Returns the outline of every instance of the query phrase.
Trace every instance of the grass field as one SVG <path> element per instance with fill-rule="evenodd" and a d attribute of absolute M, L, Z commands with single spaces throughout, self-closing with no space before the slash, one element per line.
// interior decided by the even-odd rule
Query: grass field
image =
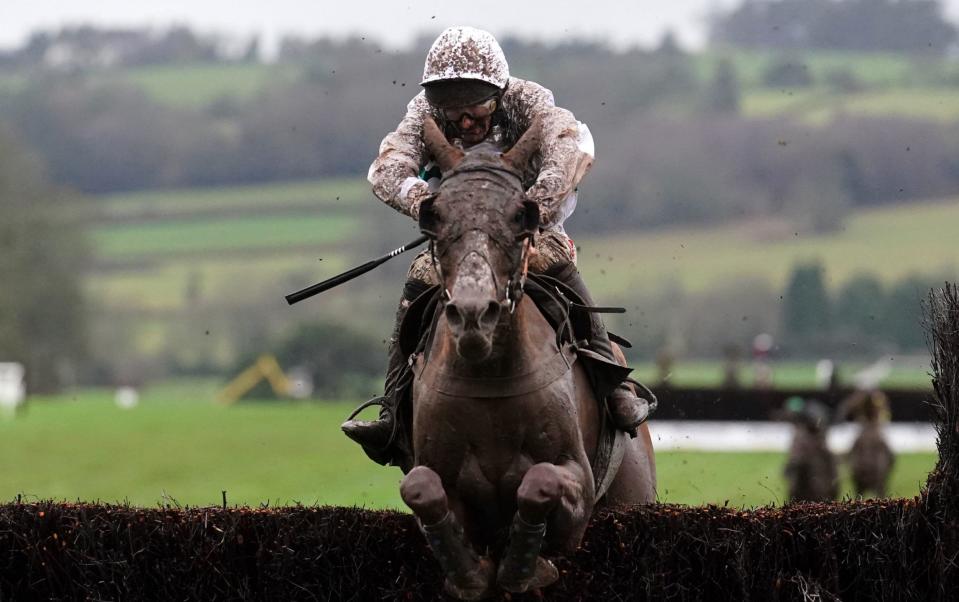
<path fill-rule="evenodd" d="M 910 274 L 955 273 L 959 267 L 959 246 L 955 242 L 954 224 L 959 223 L 959 199 L 861 211 L 850 216 L 842 231 L 828 236 L 786 232 L 774 239 L 757 236 L 753 229 L 745 225 L 731 225 L 705 229 L 690 228 L 641 233 L 628 233 L 600 238 L 579 237 L 575 240 L 581 246 L 580 265 L 597 294 L 617 295 L 640 286 L 646 290 L 667 283 L 678 284 L 691 291 L 699 291 L 737 276 L 754 276 L 766 280 L 776 289 L 783 286 L 792 266 L 799 262 L 819 259 L 823 262 L 831 286 L 836 287 L 857 272 L 870 272 L 888 283 Z"/>
<path fill-rule="evenodd" d="M 292 80 L 297 72 L 293 67 L 261 64 L 195 64 L 191 65 L 163 65 L 142 67 L 121 71 L 120 77 L 143 88 L 151 97 L 160 102 L 176 106 L 201 107 L 215 101 L 225 98 L 235 101 L 240 101 L 255 95 L 271 83 Z"/>
<path fill-rule="evenodd" d="M 366 196 L 366 185 L 359 179 L 285 183 L 261 186 L 152 192 L 102 198 L 108 221 L 92 223 L 96 254 L 103 268 L 88 275 L 84 282 L 92 302 L 112 325 L 117 314 L 126 314 L 121 342 L 152 358 L 172 354 L 188 366 L 205 358 L 225 367 L 232 364 L 236 325 L 217 319 L 217 312 L 227 316 L 231 307 L 259 307 L 264 320 L 339 319 L 343 316 L 365 316 L 353 325 L 378 336 L 390 331 L 389 321 L 411 254 L 347 286 L 324 295 L 323 300 L 287 310 L 281 296 L 338 273 L 415 236 L 415 225 Z M 631 309 L 630 318 L 641 314 L 630 300 L 634 291 L 654 295 L 675 286 L 696 294 L 745 277 L 767 281 L 773 290 L 781 289 L 795 263 L 819 258 L 825 266 L 829 286 L 835 289 L 856 272 L 871 272 L 888 284 L 909 274 L 956 274 L 959 269 L 959 247 L 954 242 L 953 224 L 959 223 L 959 199 L 857 212 L 849 216 L 845 229 L 829 236 L 796 235 L 784 229 L 789 224 L 731 224 L 705 228 L 686 228 L 579 238 L 572 223 L 570 230 L 581 250 L 579 265 L 598 303 L 623 303 Z M 684 361 L 678 364 L 671 381 L 680 386 L 710 385 L 721 381 L 720 363 Z M 928 387 L 929 380 L 924 369 L 896 363 L 884 386 Z M 777 366 L 775 380 L 780 386 L 812 386 L 814 378 L 811 364 Z M 639 370 L 640 377 L 655 383 L 656 371 L 647 364 Z M 630 338 L 642 337 L 642 331 L 623 324 L 616 327 Z M 845 365 L 847 378 L 861 366 Z M 197 328 L 192 336 L 183 330 L 186 323 Z M 742 376 L 749 382 L 749 367 Z"/>
<path fill-rule="evenodd" d="M 931 119 L 946 122 L 953 122 L 959 119 L 959 89 L 917 87 L 913 88 L 879 89 L 841 95 L 821 88 L 775 90 L 767 88 L 749 90 L 744 94 L 741 107 L 743 116 L 752 117 L 772 117 L 783 116 L 817 124 L 823 124 L 841 115 L 860 116 L 893 116 L 907 118 Z"/>
<path fill-rule="evenodd" d="M 301 215 L 254 216 L 237 218 L 223 217 L 218 219 L 153 221 L 141 224 L 126 224 L 97 227 L 92 231 L 98 257 L 108 259 L 141 256 L 160 256 L 168 254 L 267 249 L 287 246 L 296 247 L 334 244 L 343 241 L 357 231 L 359 224 L 354 216 L 315 211 L 311 214 Z"/>
<path fill-rule="evenodd" d="M 184 257 L 161 260 L 154 266 L 121 271 L 93 273 L 84 280 L 88 294 L 112 306 L 129 310 L 156 311 L 177 311 L 183 309 L 190 288 L 199 285 L 197 292 L 202 299 L 219 302 L 240 297 L 252 287 L 258 290 L 274 285 L 277 281 L 290 281 L 283 289 L 294 288 L 350 268 L 344 255 L 334 252 L 312 253 L 302 250 L 295 253 L 267 254 L 253 257 L 240 254 L 234 256 Z"/>
<path fill-rule="evenodd" d="M 368 183 L 362 178 L 330 178 L 314 180 L 303 180 L 255 185 L 131 192 L 102 196 L 96 200 L 96 212 L 106 218 L 147 219 L 158 217 L 186 216 L 215 210 L 230 211 L 257 209 L 287 209 L 295 207 L 316 211 L 320 209 L 353 208 L 356 203 L 368 202 L 372 199 Z"/>
<path fill-rule="evenodd" d="M 680 228 L 596 237 L 576 236 L 574 222 L 570 229 L 581 249 L 580 266 L 599 295 L 622 295 L 641 281 L 646 290 L 674 283 L 694 292 L 735 276 L 757 276 L 780 288 L 795 262 L 819 258 L 825 263 L 831 286 L 837 286 L 856 272 L 872 272 L 887 283 L 912 273 L 955 272 L 959 267 L 959 247 L 954 242 L 953 224 L 959 223 L 959 198 L 863 211 L 852 214 L 841 232 L 824 236 L 792 233 L 784 223 L 778 237 L 760 236 L 750 223 L 701 228 Z M 321 245 L 348 237 L 359 226 L 350 213 L 378 209 L 361 179 L 288 183 L 243 187 L 152 192 L 104 197 L 106 215 L 144 218 L 93 227 L 97 255 L 105 259 L 137 255 L 159 260 L 171 252 L 235 249 L 271 249 L 274 258 L 284 247 L 289 248 L 288 266 L 312 269 L 313 257 L 297 257 L 304 245 Z M 177 264 L 195 266 L 196 256 L 158 263 L 156 275 L 166 288 L 182 288 L 183 283 L 170 280 L 185 273 Z M 195 223 L 186 223 L 192 212 L 201 215 L 213 208 L 225 210 L 233 206 L 238 209 L 256 207 L 266 214 L 257 217 L 207 216 Z M 412 224 L 397 232 L 395 241 L 383 241 L 383 250 L 415 230 Z M 129 280 L 130 274 L 98 276 L 99 285 L 112 279 Z M 250 275 L 256 277 L 256 261 L 249 263 Z M 141 273 L 133 279 L 141 282 L 151 276 Z M 275 275 L 275 262 L 263 267 Z M 215 271 L 215 261 L 204 269 Z"/>
<path fill-rule="evenodd" d="M 669 381 L 675 387 L 720 387 L 723 380 L 723 362 L 718 360 L 692 360 L 682 359 L 673 366 Z M 924 361 L 903 360 L 892 362 L 889 374 L 879 382 L 880 386 L 889 388 L 926 389 L 932 388 L 928 365 Z M 779 361 L 772 364 L 774 386 L 780 388 L 816 388 L 815 362 L 807 361 Z M 656 366 L 650 362 L 635 363 L 634 377 L 645 383 L 656 383 L 659 378 Z M 839 364 L 840 382 L 851 383 L 853 375 L 868 366 L 862 363 Z M 754 378 L 752 365 L 747 362 L 741 366 L 740 375 L 742 385 L 746 387 L 753 386 Z"/>
<path fill-rule="evenodd" d="M 917 65 L 939 65 L 940 61 L 921 63 L 903 54 L 823 51 L 806 51 L 798 54 L 790 55 L 790 59 L 806 66 L 814 80 L 821 81 L 826 75 L 839 69 L 847 70 L 855 75 L 858 80 L 870 86 L 881 86 L 906 85 L 916 82 Z M 711 77 L 719 60 L 725 58 L 732 61 L 741 84 L 748 88 L 759 87 L 762 81 L 762 75 L 771 63 L 781 60 L 785 55 L 780 52 L 737 49 L 724 49 L 692 55 L 696 75 L 704 81 Z"/>
<path fill-rule="evenodd" d="M 27 411 L 12 422 L 0 422 L 0 499 L 11 499 L 20 493 L 29 499 L 46 498 L 112 501 L 126 500 L 142 506 L 164 502 L 194 505 L 218 505 L 225 489 L 230 503 L 245 505 L 293 502 L 402 508 L 396 489 L 401 472 L 373 464 L 339 432 L 338 425 L 354 403 L 244 403 L 229 408 L 212 405 L 213 383 L 186 383 L 148 389 L 136 410 L 120 410 L 113 405 L 108 392 L 91 391 L 32 401 Z M 694 504 L 711 503 L 750 506 L 782 502 L 784 489 L 780 474 L 783 456 L 776 453 L 707 453 L 675 452 L 658 454 L 660 501 Z M 935 460 L 933 454 L 900 455 L 892 481 L 893 495 L 915 496 Z"/>

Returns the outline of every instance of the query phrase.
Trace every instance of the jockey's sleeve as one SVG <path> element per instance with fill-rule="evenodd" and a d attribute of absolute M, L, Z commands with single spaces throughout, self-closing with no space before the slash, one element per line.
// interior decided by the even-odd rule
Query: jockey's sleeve
<path fill-rule="evenodd" d="M 382 201 L 395 209 L 414 218 L 419 202 L 430 194 L 428 183 L 417 177 L 427 158 L 426 151 L 422 141 L 423 122 L 430 114 L 430 108 L 422 91 L 407 104 L 407 112 L 397 129 L 386 136 L 381 142 L 378 155 L 371 165 L 368 172 L 368 180 L 372 186 L 373 193 Z"/>
<path fill-rule="evenodd" d="M 575 206 L 575 189 L 592 165 L 594 158 L 594 146 L 592 137 L 587 126 L 579 122 L 570 111 L 556 106 L 551 91 L 533 82 L 514 79 L 507 94 L 516 94 L 516 102 L 521 114 L 531 123 L 535 117 L 542 115 L 544 131 L 540 149 L 541 165 L 535 182 L 527 191 L 529 198 L 539 203 L 544 227 L 559 227 Z"/>

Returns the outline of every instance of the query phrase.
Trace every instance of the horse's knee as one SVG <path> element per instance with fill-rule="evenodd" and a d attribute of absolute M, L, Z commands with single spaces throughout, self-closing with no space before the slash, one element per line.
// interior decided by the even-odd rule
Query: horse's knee
<path fill-rule="evenodd" d="M 437 523 L 444 518 L 448 510 L 448 500 L 439 475 L 428 467 L 422 466 L 417 466 L 410 471 L 403 480 L 400 487 L 401 496 L 404 501 L 424 524 L 429 525 Z"/>
<path fill-rule="evenodd" d="M 526 521 L 538 523 L 543 522 L 550 511 L 558 504 L 565 494 L 568 484 L 568 479 L 560 468 L 553 464 L 542 463 L 532 466 L 526 473 L 517 491 L 517 501 L 520 514 Z"/>

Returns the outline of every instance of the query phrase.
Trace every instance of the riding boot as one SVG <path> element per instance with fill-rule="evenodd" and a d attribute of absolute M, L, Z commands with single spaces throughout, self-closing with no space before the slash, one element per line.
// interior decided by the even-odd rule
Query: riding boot
<path fill-rule="evenodd" d="M 624 380 L 607 396 L 607 404 L 614 422 L 618 428 L 635 437 L 637 428 L 648 418 L 650 411 L 650 402 L 655 400 L 647 387 L 637 384 L 650 399 L 639 397 L 630 382 Z M 622 365 L 613 352 L 612 344 L 601 316 L 597 313 L 589 313 L 591 323 L 592 337 L 587 343 L 586 348 L 617 364 Z M 562 282 L 578 294 L 586 305 L 595 305 L 579 271 L 574 264 L 569 263 L 559 266 L 555 266 L 546 271 L 546 275 L 553 277 Z"/>
<path fill-rule="evenodd" d="M 370 421 L 350 419 L 342 424 L 341 428 L 348 437 L 361 445 L 370 457 L 381 464 L 387 463 L 391 459 L 383 454 L 391 443 L 394 436 L 398 398 L 398 385 L 404 381 L 410 370 L 407 360 L 403 355 L 399 342 L 400 329 L 410 303 L 429 286 L 421 281 L 412 279 L 407 281 L 396 315 L 394 327 L 389 346 L 387 372 L 383 396 L 372 399 L 362 406 L 380 405 L 379 419 Z"/>

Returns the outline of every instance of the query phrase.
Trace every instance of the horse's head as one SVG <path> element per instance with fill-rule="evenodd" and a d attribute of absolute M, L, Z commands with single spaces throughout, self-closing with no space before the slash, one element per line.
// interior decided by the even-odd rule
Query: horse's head
<path fill-rule="evenodd" d="M 520 175 L 540 142 L 541 126 L 537 120 L 508 152 L 502 153 L 491 145 L 483 144 L 464 152 L 449 143 L 432 120 L 427 119 L 424 129 L 424 142 L 442 170 L 444 175 L 437 194 L 421 203 L 419 220 L 420 229 L 430 237 L 440 280 L 445 292 L 445 316 L 455 341 L 458 354 L 468 361 L 482 361 L 490 356 L 495 328 L 503 315 L 512 311 L 522 292 L 530 242 L 539 225 L 539 206 L 526 198 Z"/>

